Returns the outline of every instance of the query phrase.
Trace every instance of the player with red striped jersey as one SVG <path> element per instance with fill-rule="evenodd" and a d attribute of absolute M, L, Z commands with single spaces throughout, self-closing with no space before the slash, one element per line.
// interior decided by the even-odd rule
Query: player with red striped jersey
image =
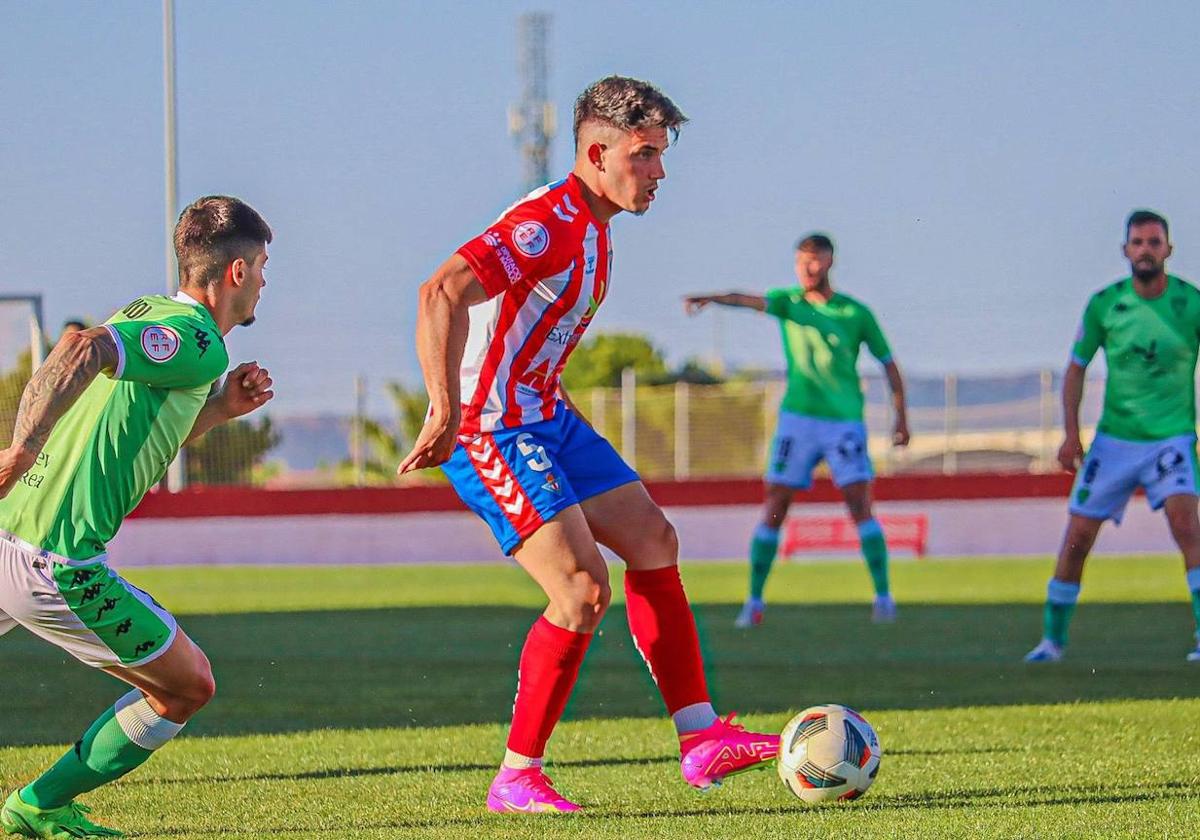
<path fill-rule="evenodd" d="M 560 373 L 609 290 L 611 259 L 609 221 L 620 212 L 646 213 L 665 174 L 662 156 L 686 118 L 669 98 L 647 82 L 612 75 L 588 87 L 575 103 L 576 161 L 569 177 L 527 195 L 478 237 L 465 244 L 421 287 L 416 343 L 431 403 L 428 419 L 399 473 L 441 464 L 462 500 L 487 522 L 499 542 L 545 591 L 550 604 L 528 633 L 521 655 L 512 724 L 502 765 L 489 790 L 486 806 L 498 812 L 566 812 L 580 807 L 558 793 L 542 770 L 543 751 L 572 691 L 586 650 L 612 596 L 600 543 L 625 560 L 626 613 L 635 645 L 644 657 L 679 734 L 682 776 L 693 786 L 706 789 L 728 775 L 764 765 L 778 754 L 778 736 L 754 733 L 716 715 L 709 698 L 695 624 L 679 574 L 677 534 L 629 465 L 576 413 L 559 384 Z"/>

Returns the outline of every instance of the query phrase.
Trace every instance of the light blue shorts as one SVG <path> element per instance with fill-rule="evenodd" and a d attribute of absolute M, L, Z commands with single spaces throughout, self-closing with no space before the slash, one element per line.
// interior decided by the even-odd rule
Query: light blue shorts
<path fill-rule="evenodd" d="M 809 488 L 812 483 L 813 470 L 823 460 L 827 462 L 835 485 L 839 487 L 873 479 L 874 473 L 867 449 L 867 434 L 864 422 L 823 419 L 780 410 L 777 430 L 772 445 L 765 478 L 768 483 L 782 485 L 801 490 Z"/>
<path fill-rule="evenodd" d="M 1139 486 L 1144 487 L 1151 510 L 1159 510 L 1170 495 L 1197 495 L 1197 474 L 1196 435 L 1182 435 L 1158 441 L 1129 441 L 1097 433 L 1078 473 L 1072 489 L 1069 506 L 1070 513 L 1090 518 L 1120 522 L 1129 499 Z"/>

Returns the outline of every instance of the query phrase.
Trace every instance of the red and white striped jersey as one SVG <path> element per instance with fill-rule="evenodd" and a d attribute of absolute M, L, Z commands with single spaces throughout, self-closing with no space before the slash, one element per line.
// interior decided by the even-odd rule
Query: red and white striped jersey
<path fill-rule="evenodd" d="M 561 370 L 608 292 L 612 254 L 608 226 L 598 223 L 583 200 L 580 182 L 574 175 L 536 190 L 508 209 L 486 232 L 458 248 L 485 289 L 489 300 L 470 309 L 470 328 L 460 373 L 463 410 L 460 434 L 472 434 L 552 419 L 556 404 Z"/>

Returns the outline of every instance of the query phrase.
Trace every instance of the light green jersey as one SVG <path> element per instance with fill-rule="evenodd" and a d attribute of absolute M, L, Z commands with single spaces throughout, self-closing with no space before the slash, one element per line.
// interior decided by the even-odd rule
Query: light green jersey
<path fill-rule="evenodd" d="M 135 300 L 104 324 L 118 345 L 119 363 L 112 375 L 100 374 L 56 424 L 36 464 L 0 503 L 0 527 L 29 543 L 68 560 L 77 561 L 101 557 L 121 524 L 151 486 L 160 480 L 190 432 L 213 384 L 227 369 L 228 357 L 221 333 L 207 309 L 182 293 L 175 298 L 148 296 Z"/>
<path fill-rule="evenodd" d="M 891 350 L 873 314 L 865 305 L 846 295 L 835 293 L 825 304 L 806 301 L 802 287 L 793 286 L 769 290 L 765 294 L 766 312 L 779 319 L 787 365 L 788 385 L 781 409 L 793 413 L 827 419 L 862 421 L 864 401 L 857 365 L 860 346 L 865 343 L 872 355 L 883 364 L 891 360 Z"/>
<path fill-rule="evenodd" d="M 1102 415 L 1097 431 L 1125 440 L 1153 441 L 1196 432 L 1195 371 L 1200 340 L 1200 289 L 1170 274 L 1163 294 L 1149 301 L 1136 294 L 1131 277 L 1123 278 L 1094 294 L 1087 305 L 1072 352 L 1074 362 L 1086 367 L 1101 346 L 1104 350 L 1108 371 Z"/>

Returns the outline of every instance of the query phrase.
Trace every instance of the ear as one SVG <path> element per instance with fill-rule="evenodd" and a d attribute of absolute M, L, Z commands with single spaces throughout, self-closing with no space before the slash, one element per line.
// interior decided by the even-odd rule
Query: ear
<path fill-rule="evenodd" d="M 227 278 L 233 286 L 239 287 L 244 283 L 246 275 L 246 261 L 240 257 L 231 262 L 227 268 Z"/>
<path fill-rule="evenodd" d="M 587 148 L 587 156 L 589 161 L 598 169 L 604 171 L 603 158 L 603 154 L 607 147 L 599 142 L 594 142 Z"/>

